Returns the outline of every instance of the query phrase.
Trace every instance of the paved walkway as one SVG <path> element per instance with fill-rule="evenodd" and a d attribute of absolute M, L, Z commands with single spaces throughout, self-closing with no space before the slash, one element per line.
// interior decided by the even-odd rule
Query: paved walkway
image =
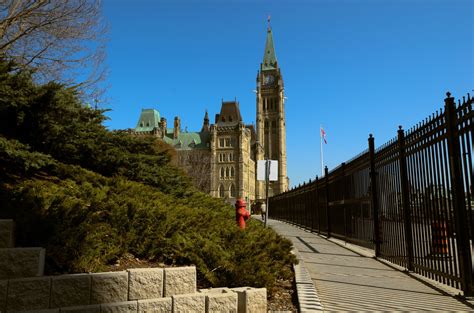
<path fill-rule="evenodd" d="M 315 234 L 285 223 L 274 220 L 269 220 L 268 225 L 285 237 L 291 240 L 294 246 L 299 252 L 299 256 L 304 262 L 306 268 L 309 273 L 318 293 L 321 303 L 325 311 L 430 311 L 447 312 L 474 311 L 474 307 L 447 294 L 432 288 L 402 272 L 392 268 L 372 258 L 359 255 L 337 244 Z"/>

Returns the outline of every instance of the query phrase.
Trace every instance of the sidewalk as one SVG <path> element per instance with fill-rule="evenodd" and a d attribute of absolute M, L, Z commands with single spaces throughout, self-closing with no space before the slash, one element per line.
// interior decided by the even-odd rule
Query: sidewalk
<path fill-rule="evenodd" d="M 474 307 L 458 300 L 450 295 L 434 289 L 402 272 L 392 268 L 375 259 L 357 254 L 339 245 L 324 238 L 289 224 L 270 219 L 268 225 L 283 236 L 291 240 L 294 246 L 299 252 L 299 256 L 302 260 L 315 286 L 324 311 L 438 311 L 447 312 L 474 311 Z"/>

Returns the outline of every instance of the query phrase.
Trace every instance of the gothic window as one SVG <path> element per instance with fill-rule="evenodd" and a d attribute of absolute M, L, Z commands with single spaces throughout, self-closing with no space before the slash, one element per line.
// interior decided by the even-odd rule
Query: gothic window
<path fill-rule="evenodd" d="M 220 147 L 224 147 L 224 138 L 220 138 L 219 141 L 219 145 Z"/>
<path fill-rule="evenodd" d="M 230 172 L 230 176 L 233 177 L 234 177 L 235 174 L 234 167 L 231 167 Z"/>
<path fill-rule="evenodd" d="M 264 125 L 265 128 L 268 128 L 269 124 L 268 120 L 265 120 Z"/>
<path fill-rule="evenodd" d="M 229 147 L 230 145 L 230 138 L 226 138 L 225 141 L 226 146 Z"/>
<path fill-rule="evenodd" d="M 235 138 L 231 138 L 230 145 L 232 147 L 236 146 L 236 139 Z"/>
<path fill-rule="evenodd" d="M 227 166 L 226 171 L 226 177 L 229 177 L 229 169 Z"/>
<path fill-rule="evenodd" d="M 229 161 L 233 161 L 233 153 L 229 153 Z"/>
<path fill-rule="evenodd" d="M 236 190 L 234 184 L 231 184 L 230 188 L 229 192 L 230 190 L 230 197 L 236 197 Z"/>
<path fill-rule="evenodd" d="M 225 177 L 224 176 L 225 171 L 224 168 L 221 168 L 220 175 L 221 178 Z"/>
<path fill-rule="evenodd" d="M 225 196 L 225 192 L 224 187 L 221 183 L 218 189 L 219 196 L 220 198 L 224 198 Z"/>

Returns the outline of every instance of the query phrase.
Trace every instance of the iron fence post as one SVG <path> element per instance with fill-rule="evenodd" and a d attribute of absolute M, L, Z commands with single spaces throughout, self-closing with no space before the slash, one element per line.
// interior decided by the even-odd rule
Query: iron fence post
<path fill-rule="evenodd" d="M 344 233 L 345 241 L 347 241 L 347 211 L 346 213 L 347 206 L 345 203 L 345 193 L 346 189 L 345 180 L 345 162 L 344 162 L 342 163 L 341 164 L 341 177 L 342 195 L 343 216 L 344 220 Z"/>
<path fill-rule="evenodd" d="M 456 239 L 458 250 L 458 257 L 461 279 L 461 285 L 465 296 L 470 296 L 474 295 L 472 283 L 472 269 L 470 247 L 468 231 L 468 219 L 466 209 L 466 204 L 464 188 L 462 178 L 461 158 L 456 108 L 454 99 L 448 91 L 445 100 L 445 111 L 449 162 L 451 186 L 451 190 L 456 232 Z"/>
<path fill-rule="evenodd" d="M 318 234 L 321 234 L 321 217 L 320 202 L 320 198 L 319 191 L 320 193 L 319 187 L 319 183 L 318 176 L 316 176 L 316 198 L 317 202 L 318 218 Z"/>
<path fill-rule="evenodd" d="M 381 242 L 380 233 L 379 216 L 379 212 L 377 190 L 377 174 L 375 168 L 375 156 L 374 137 L 370 133 L 368 141 L 369 147 L 370 169 L 369 175 L 370 175 L 371 196 L 371 200 L 373 215 L 374 232 L 375 254 L 376 258 L 380 256 L 380 248 Z"/>
<path fill-rule="evenodd" d="M 331 232 L 331 223 L 329 205 L 329 182 L 328 171 L 328 167 L 326 166 L 324 170 L 325 172 L 325 176 L 326 194 L 326 204 L 327 222 L 327 236 L 329 239 Z"/>
<path fill-rule="evenodd" d="M 414 270 L 413 243 L 412 229 L 411 227 L 412 223 L 411 220 L 409 186 L 405 153 L 405 138 L 404 131 L 400 125 L 399 127 L 398 134 L 399 156 L 399 166 L 401 186 L 402 200 L 402 204 L 404 220 L 405 237 L 408 262 L 407 266 L 408 270 L 412 271 Z"/>

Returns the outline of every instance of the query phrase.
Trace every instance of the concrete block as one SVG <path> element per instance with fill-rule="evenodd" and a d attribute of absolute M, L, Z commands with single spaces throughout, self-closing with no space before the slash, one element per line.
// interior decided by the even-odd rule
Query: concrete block
<path fill-rule="evenodd" d="M 51 277 L 39 277 L 37 278 L 25 278 L 9 280 L 8 284 L 7 307 L 7 312 L 11 312 L 25 310 L 33 310 L 48 309 L 50 301 Z"/>
<path fill-rule="evenodd" d="M 141 313 L 151 313 L 149 312 L 158 313 L 167 313 L 172 312 L 172 300 L 171 296 L 166 298 L 152 299 L 138 300 L 138 312 Z"/>
<path fill-rule="evenodd" d="M 91 274 L 73 274 L 71 275 L 64 275 L 53 277 L 52 276 L 51 298 L 51 308 L 67 307 L 85 305 L 89 304 L 91 292 Z"/>
<path fill-rule="evenodd" d="M 205 313 L 205 295 L 201 293 L 195 293 L 191 294 L 186 294 L 176 295 L 172 296 L 173 308 L 173 312 L 176 313 L 192 312 L 195 313 Z"/>
<path fill-rule="evenodd" d="M 163 268 L 144 268 L 142 269 L 128 269 L 129 277 L 129 293 L 128 300 L 149 299 L 159 298 L 163 296 Z"/>
<path fill-rule="evenodd" d="M 10 248 L 14 247 L 14 224 L 13 220 L 9 219 L 0 219 L 0 248 Z"/>
<path fill-rule="evenodd" d="M 1 280 L 0 283 L 0 312 L 6 312 L 7 291 L 8 284 L 8 280 Z"/>
<path fill-rule="evenodd" d="M 44 271 L 44 267 L 45 249 L 41 248 L 4 248 L 0 250 L 0 279 L 8 279 L 28 277 L 35 277 L 42 276 Z"/>
<path fill-rule="evenodd" d="M 99 313 L 101 312 L 101 308 L 99 304 L 95 304 L 97 305 L 90 305 L 80 306 L 61 308 L 60 311 L 62 313 Z"/>
<path fill-rule="evenodd" d="M 238 294 L 238 313 L 252 313 L 267 312 L 267 293 L 266 288 L 259 288 L 243 287 L 238 288 L 230 288 Z"/>
<path fill-rule="evenodd" d="M 167 297 L 174 295 L 183 294 L 190 294 L 196 292 L 196 269 L 193 265 L 189 267 L 166 268 L 164 271 L 164 296 Z"/>
<path fill-rule="evenodd" d="M 91 292 L 90 303 L 93 304 L 106 303 L 119 302 L 123 302 L 128 300 L 128 273 L 124 271 L 119 272 L 95 273 L 91 274 Z"/>
<path fill-rule="evenodd" d="M 201 293 L 219 293 L 232 292 L 232 290 L 230 288 L 226 287 L 217 287 L 219 288 L 215 288 L 199 289 L 198 292 Z"/>
<path fill-rule="evenodd" d="M 59 313 L 59 309 L 47 309 L 45 310 L 41 310 L 25 311 L 18 311 L 18 313 Z"/>
<path fill-rule="evenodd" d="M 137 312 L 138 310 L 138 306 L 137 301 L 125 301 L 127 302 L 113 303 L 105 304 L 101 304 L 101 313 L 126 313 Z"/>
<path fill-rule="evenodd" d="M 237 313 L 238 305 L 238 297 L 237 293 L 230 290 L 225 290 L 225 289 L 220 292 L 210 292 L 204 293 L 206 296 L 206 313 Z"/>

